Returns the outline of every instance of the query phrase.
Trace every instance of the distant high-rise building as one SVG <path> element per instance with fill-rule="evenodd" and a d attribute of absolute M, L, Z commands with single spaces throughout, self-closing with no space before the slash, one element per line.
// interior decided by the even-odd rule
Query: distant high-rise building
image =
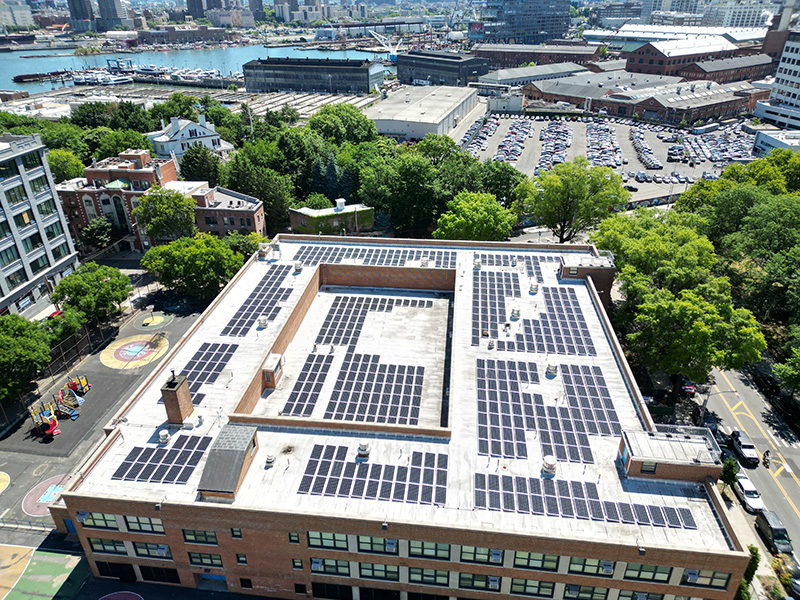
<path fill-rule="evenodd" d="M 204 18 L 204 9 L 203 0 L 187 0 L 187 13 L 195 19 Z"/>
<path fill-rule="evenodd" d="M 115 29 L 117 26 L 121 26 L 132 29 L 134 24 L 132 19 L 129 17 L 127 9 L 123 6 L 120 0 L 98 0 L 99 15 L 96 21 L 98 31 L 107 31 Z"/>
<path fill-rule="evenodd" d="M 68 0 L 69 13 L 72 20 L 82 21 L 83 20 L 92 20 L 94 17 L 92 7 L 90 0 Z"/>
<path fill-rule="evenodd" d="M 223 7 L 222 0 L 206 0 L 206 10 L 212 10 L 216 9 L 220 10 L 224 8 Z"/>
<path fill-rule="evenodd" d="M 253 13 L 255 21 L 264 21 L 266 17 L 265 16 L 265 12 L 263 6 L 263 0 L 248 0 L 248 9 Z"/>
<path fill-rule="evenodd" d="M 500 41 L 519 44 L 540 44 L 550 39 L 563 37 L 567 33 L 569 25 L 569 0 L 542 0 L 538 1 L 524 0 L 489 0 L 486 7 L 500 24 L 492 37 L 492 41 Z"/>

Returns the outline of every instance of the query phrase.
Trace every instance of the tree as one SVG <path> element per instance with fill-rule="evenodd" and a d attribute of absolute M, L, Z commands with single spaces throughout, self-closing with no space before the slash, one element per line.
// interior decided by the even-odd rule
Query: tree
<path fill-rule="evenodd" d="M 539 175 L 536 179 L 523 182 L 517 190 L 519 197 L 515 205 L 518 214 L 531 216 L 537 219 L 557 237 L 561 243 L 572 240 L 576 235 L 592 227 L 608 214 L 613 206 L 627 203 L 629 192 L 624 189 L 621 177 L 606 167 L 590 167 L 587 159 L 580 157 L 571 163 L 562 163 Z"/>
<path fill-rule="evenodd" d="M 82 128 L 87 129 L 104 126 L 109 128 L 112 114 L 116 109 L 112 103 L 102 102 L 87 102 L 78 106 L 72 111 L 69 120 L 72 123 Z"/>
<path fill-rule="evenodd" d="M 109 125 L 112 129 L 127 129 L 143 133 L 151 132 L 156 129 L 156 124 L 150 117 L 146 110 L 140 106 L 128 101 L 123 101 L 118 104 L 115 111 L 112 113 Z"/>
<path fill-rule="evenodd" d="M 199 100 L 194 96 L 177 92 L 172 94 L 167 102 L 156 104 L 149 111 L 151 119 L 156 123 L 163 121 L 166 123 L 170 122 L 171 117 L 176 117 L 190 120 L 197 121 L 198 115 L 196 109 Z"/>
<path fill-rule="evenodd" d="M 224 242 L 214 236 L 200 233 L 192 237 L 184 237 L 165 245 L 151 248 L 142 258 L 141 265 L 146 271 L 157 276 L 161 284 L 170 289 L 198 297 L 213 297 L 243 265 L 243 257 L 235 252 Z"/>
<path fill-rule="evenodd" d="M 429 159 L 434 167 L 438 168 L 445 159 L 459 151 L 459 147 L 451 137 L 447 135 L 441 135 L 429 133 L 419 142 L 415 146 L 416 151 L 423 156 Z"/>
<path fill-rule="evenodd" d="M 52 302 L 74 308 L 83 314 L 89 320 L 103 318 L 119 310 L 122 303 L 127 299 L 132 287 L 128 278 L 118 269 L 108 266 L 102 266 L 92 262 L 83 264 L 74 272 L 61 280 L 55 287 L 51 297 Z"/>
<path fill-rule="evenodd" d="M 72 306 L 66 306 L 62 311 L 60 316 L 47 319 L 41 322 L 40 325 L 47 335 L 50 346 L 53 347 L 72 336 L 79 331 L 86 321 L 85 315 Z"/>
<path fill-rule="evenodd" d="M 483 191 L 490 194 L 494 195 L 501 204 L 507 208 L 511 208 L 518 197 L 516 191 L 521 183 L 527 179 L 525 175 L 505 161 L 495 161 L 487 160 L 483 165 L 483 172 L 481 178 Z"/>
<path fill-rule="evenodd" d="M 83 177 L 84 173 L 84 167 L 82 162 L 70 150 L 54 149 L 48 152 L 47 157 L 48 163 L 56 183 L 60 183 L 74 178 Z"/>
<path fill-rule="evenodd" d="M 147 138 L 142 134 L 132 130 L 116 130 L 103 137 L 95 154 L 95 158 L 99 160 L 109 157 L 114 157 L 128 149 L 141 149 L 153 152 L 152 146 Z"/>
<path fill-rule="evenodd" d="M 323 194 L 317 193 L 316 192 L 309 195 L 305 200 L 293 202 L 293 208 L 301 208 L 305 207 L 316 210 L 324 209 L 333 207 L 333 204 L 329 198 Z"/>
<path fill-rule="evenodd" d="M 268 243 L 270 239 L 255 232 L 244 233 L 237 231 L 231 231 L 222 239 L 234 252 L 242 256 L 246 259 L 258 250 L 259 243 Z"/>
<path fill-rule="evenodd" d="M 47 335 L 37 324 L 28 320 L 17 314 L 7 314 L 0 316 L 0 399 L 10 400 L 23 391 L 39 370 L 48 364 L 50 360 L 49 347 L 47 340 Z"/>
<path fill-rule="evenodd" d="M 432 236 L 437 239 L 489 241 L 501 241 L 510 234 L 516 218 L 513 211 L 502 207 L 492 194 L 472 193 L 463 191 L 447 204 L 448 211 L 441 215 L 438 220 L 437 227 Z"/>
<path fill-rule="evenodd" d="M 189 181 L 208 181 L 209 187 L 215 187 L 219 184 L 220 176 L 220 166 L 221 162 L 219 156 L 212 152 L 207 146 L 200 144 L 196 144 L 190 146 L 184 153 L 180 162 L 180 172 L 183 179 Z"/>
<path fill-rule="evenodd" d="M 51 124 L 40 132 L 42 141 L 49 150 L 62 149 L 72 151 L 81 161 L 86 162 L 90 157 L 89 149 L 83 139 L 84 132 L 81 128 L 71 124 L 58 122 Z"/>
<path fill-rule="evenodd" d="M 227 187 L 236 191 L 250 195 L 262 200 L 268 228 L 272 232 L 285 224 L 288 219 L 288 207 L 293 203 L 293 187 L 290 179 L 286 176 L 281 175 L 271 168 L 255 165 L 245 152 L 238 152 L 227 165 L 226 174 Z"/>
<path fill-rule="evenodd" d="M 197 230 L 195 224 L 195 201 L 191 198 L 186 197 L 177 191 L 160 188 L 153 188 L 141 197 L 138 204 L 131 213 L 140 227 L 144 228 L 146 234 L 152 241 L 165 240 L 172 240 L 182 237 L 193 236 Z"/>
<path fill-rule="evenodd" d="M 315 131 L 325 139 L 329 139 L 338 145 L 346 141 L 357 143 L 376 140 L 378 135 L 374 122 L 369 119 L 357 108 L 350 104 L 339 104 L 333 105 L 329 104 L 313 115 L 307 124 L 311 130 Z"/>
<path fill-rule="evenodd" d="M 453 199 L 460 191 L 481 192 L 483 187 L 482 183 L 483 165 L 469 153 L 458 151 L 445 157 L 440 164 L 438 170 L 438 179 L 445 199 Z"/>
<path fill-rule="evenodd" d="M 80 234 L 80 241 L 82 245 L 102 249 L 108 247 L 111 242 L 112 224 L 105 216 L 93 218 L 83 229 Z"/>
<path fill-rule="evenodd" d="M 750 554 L 750 559 L 744 573 L 742 578 L 745 583 L 750 584 L 755 576 L 760 560 L 760 553 L 758 548 L 753 545 L 748 545 L 747 547 Z"/>
<path fill-rule="evenodd" d="M 794 346 L 791 350 L 791 356 L 785 362 L 774 365 L 773 370 L 775 374 L 783 386 L 790 389 L 792 397 L 800 385 L 800 348 Z"/>
<path fill-rule="evenodd" d="M 733 457 L 729 456 L 723 463 L 719 478 L 725 486 L 733 486 L 737 480 L 737 475 L 740 469 L 739 465 Z"/>

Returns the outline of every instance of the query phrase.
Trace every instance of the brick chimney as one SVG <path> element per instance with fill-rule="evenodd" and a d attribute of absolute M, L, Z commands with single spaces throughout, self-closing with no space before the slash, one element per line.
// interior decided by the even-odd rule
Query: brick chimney
<path fill-rule="evenodd" d="M 187 378 L 183 375 L 175 375 L 173 370 L 172 377 L 162 386 L 161 391 L 169 423 L 180 425 L 191 415 L 194 409 L 192 401 Z"/>

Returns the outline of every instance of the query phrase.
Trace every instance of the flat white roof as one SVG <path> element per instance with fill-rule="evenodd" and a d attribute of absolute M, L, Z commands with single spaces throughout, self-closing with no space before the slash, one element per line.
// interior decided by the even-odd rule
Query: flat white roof
<path fill-rule="evenodd" d="M 395 92 L 391 92 L 387 98 L 365 109 L 364 114 L 373 121 L 390 120 L 438 124 L 444 120 L 454 109 L 471 96 L 478 94 L 474 88 L 442 86 L 407 86 Z"/>
<path fill-rule="evenodd" d="M 452 245 L 400 240 L 390 242 L 281 235 L 278 250 L 250 261 L 121 414 L 125 419 L 93 459 L 78 468 L 83 477 L 73 480 L 76 493 L 127 499 L 199 503 L 198 485 L 213 443 L 250 384 L 266 360 L 275 341 L 320 263 L 416 269 L 423 280 L 428 269 L 454 270 L 453 292 L 361 287 L 321 287 L 282 358 L 283 377 L 274 390 L 266 389 L 252 411 L 259 449 L 231 507 L 346 518 L 353 515 L 444 527 L 467 528 L 626 544 L 725 551 L 731 548 L 710 500 L 698 483 L 621 478 L 616 464 L 622 432 L 639 441 L 645 434 L 634 384 L 623 375 L 624 358 L 615 352 L 599 306 L 586 281 L 560 279 L 561 264 L 609 267 L 611 258 L 578 248 L 556 251 L 533 245 Z M 188 376 L 202 424 L 188 430 L 172 426 L 169 444 L 157 442 L 166 418 L 160 391 L 172 371 Z M 545 455 L 557 457 L 556 477 L 544 476 L 542 466 Z M 639 516 L 658 513 L 671 520 L 655 526 Z M 366 463 L 356 460 L 360 444 L 370 446 Z"/>

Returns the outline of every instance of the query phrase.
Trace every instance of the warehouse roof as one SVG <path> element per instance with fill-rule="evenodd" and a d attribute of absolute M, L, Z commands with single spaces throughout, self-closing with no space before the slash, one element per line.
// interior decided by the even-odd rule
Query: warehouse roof
<path fill-rule="evenodd" d="M 746 42 L 763 40 L 768 28 L 701 27 L 691 26 L 675 26 L 627 24 L 615 31 L 603 30 L 585 30 L 583 38 L 589 41 L 606 40 L 649 41 L 679 39 L 688 39 L 700 36 L 721 36 L 730 41 L 737 44 Z"/>
<path fill-rule="evenodd" d="M 615 338 L 593 282 L 573 277 L 572 269 L 597 269 L 598 282 L 614 269 L 613 258 L 588 246 L 406 240 L 282 235 L 251 258 L 180 341 L 169 340 L 173 350 L 121 410 L 103 444 L 79 467 L 64 492 L 125 500 L 203 504 L 201 490 L 228 492 L 240 482 L 234 499 L 214 507 L 292 514 L 368 519 L 427 526 L 549 536 L 562 539 L 680 549 L 730 550 L 733 546 L 714 502 L 700 483 L 621 476 L 618 467 L 623 432 L 630 432 L 641 454 L 654 454 L 663 446 L 668 461 L 683 460 L 695 449 L 691 464 L 720 464 L 715 441 L 690 431 L 674 448 L 664 439 L 656 445 L 641 436 L 652 427 L 646 407 Z M 187 377 L 195 412 L 190 426 L 165 425 L 161 389 L 171 370 Z M 547 456 L 556 462 L 556 476 L 542 475 Z M 235 479 L 245 452 L 253 461 L 248 471 Z M 166 444 L 157 434 L 166 427 L 173 434 Z"/>
<path fill-rule="evenodd" d="M 680 82 L 681 78 L 677 77 L 648 74 L 633 73 L 621 71 L 606 73 L 587 73 L 559 79 L 538 81 L 531 84 L 545 94 L 556 94 L 567 96 L 598 99 L 619 92 L 639 91 Z"/>
<path fill-rule="evenodd" d="M 699 36 L 690 39 L 678 40 L 669 40 L 653 42 L 651 44 L 655 49 L 668 57 L 688 56 L 704 53 L 712 53 L 730 51 L 734 51 L 738 48 L 729 41 L 720 36 Z"/>
<path fill-rule="evenodd" d="M 515 44 L 480 44 L 472 49 L 473 52 L 477 51 L 496 52 L 525 53 L 569 54 L 574 54 L 593 55 L 600 51 L 597 46 L 578 46 L 556 45 L 537 45 Z"/>
<path fill-rule="evenodd" d="M 599 71 L 604 72 L 623 70 L 625 70 L 627 63 L 627 59 L 617 59 L 613 60 L 608 60 L 591 63 L 592 66 Z"/>
<path fill-rule="evenodd" d="M 584 67 L 571 62 L 559 63 L 505 69 L 501 69 L 479 77 L 479 81 L 487 83 L 502 83 L 506 81 L 512 81 L 525 78 L 541 78 L 557 76 L 561 74 L 566 75 L 589 71 Z"/>
<path fill-rule="evenodd" d="M 472 88 L 445 86 L 407 86 L 395 92 L 390 93 L 387 98 L 365 109 L 364 113 L 371 121 L 382 120 L 409 121 L 427 123 L 439 123 L 457 106 L 471 95 L 477 95 L 476 90 Z"/>
<path fill-rule="evenodd" d="M 771 57 L 765 54 L 760 54 L 756 55 L 742 56 L 737 57 L 706 61 L 695 63 L 698 68 L 707 73 L 710 73 L 735 69 L 739 69 L 770 64 L 774 61 Z"/>
<path fill-rule="evenodd" d="M 444 60 L 455 62 L 465 62 L 477 59 L 477 57 L 467 54 L 452 52 L 413 51 L 413 50 L 406 53 L 398 54 L 398 59 L 401 57 L 410 57 L 415 59 Z"/>

